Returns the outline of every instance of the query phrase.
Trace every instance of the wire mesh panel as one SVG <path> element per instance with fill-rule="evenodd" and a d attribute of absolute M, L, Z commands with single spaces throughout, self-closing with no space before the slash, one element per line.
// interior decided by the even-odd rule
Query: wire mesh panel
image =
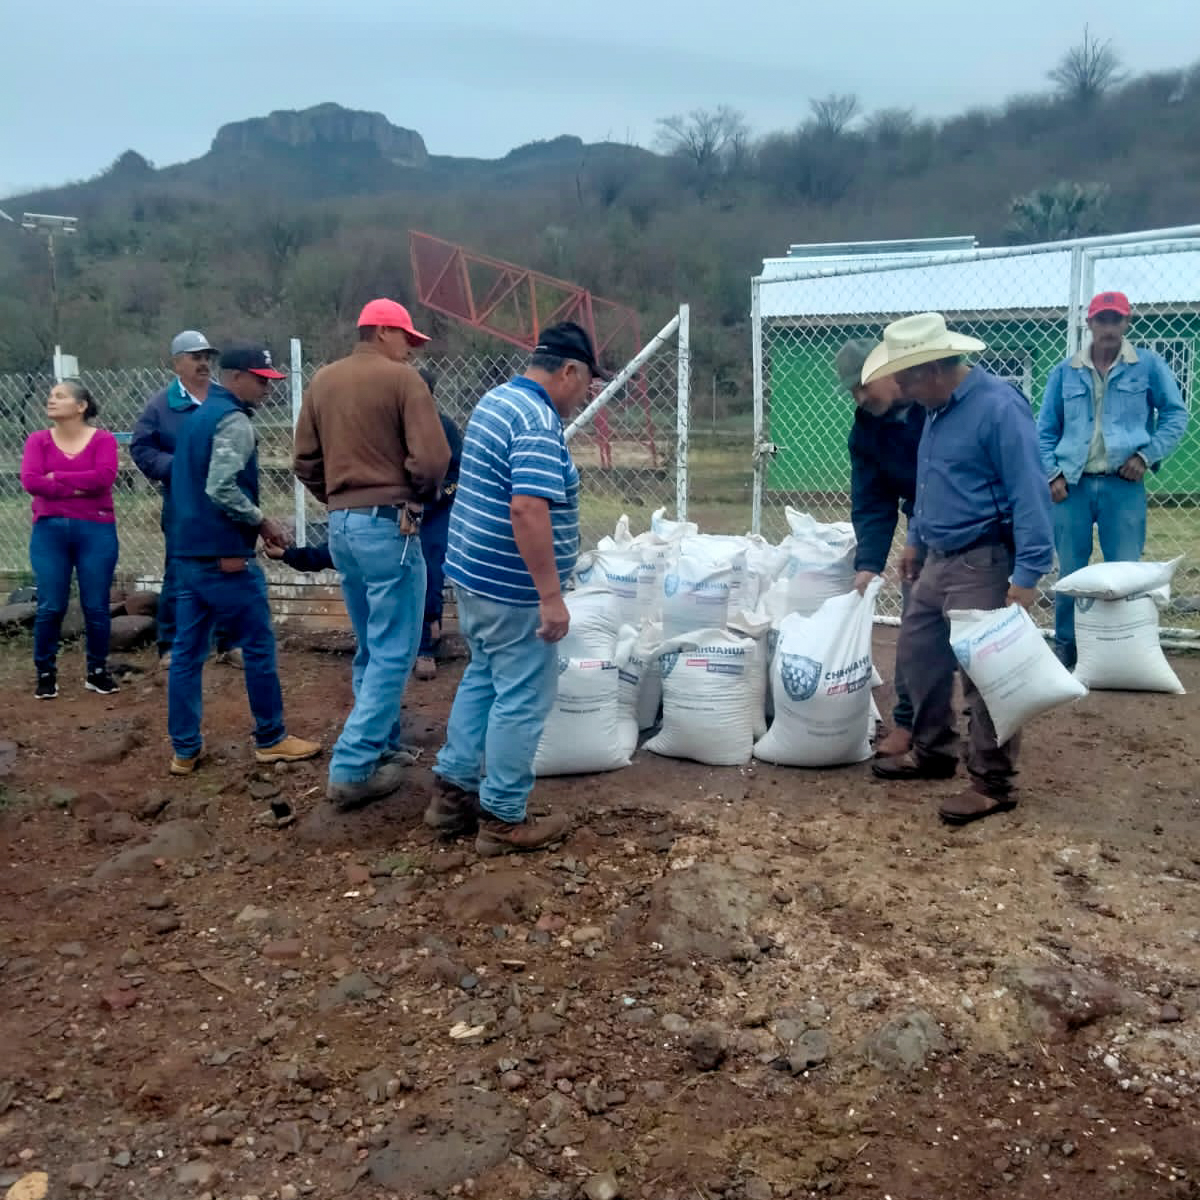
<path fill-rule="evenodd" d="M 977 362 L 1020 389 L 1038 411 L 1049 374 L 1078 342 L 1085 288 L 1126 290 L 1135 306 L 1129 340 L 1160 353 L 1174 372 L 1191 410 L 1200 396 L 1195 369 L 1200 328 L 1200 253 L 1193 242 L 1163 253 L 1147 253 L 1145 246 L 1095 251 L 1095 271 L 1079 270 L 1080 252 L 1067 246 L 930 258 L 896 256 L 806 274 L 802 260 L 784 277 L 754 280 L 762 417 L 758 435 L 760 531 L 772 539 L 786 534 L 785 507 L 795 506 L 825 521 L 850 520 L 848 435 L 854 416 L 854 402 L 837 381 L 833 357 L 847 338 L 879 339 L 887 322 L 918 312 L 942 311 L 951 329 L 978 338 L 988 346 Z M 1176 613 L 1187 617 L 1200 588 L 1200 430 L 1193 421 L 1181 446 L 1156 474 L 1146 476 L 1151 505 L 1147 555 L 1156 558 L 1188 556 L 1176 584 Z M 881 615 L 899 616 L 899 587 L 891 580 L 878 601 Z M 1051 620 L 1050 576 L 1045 580 L 1037 614 L 1044 624 Z M 892 562 L 904 542 L 904 521 L 899 521 Z"/>
<path fill-rule="evenodd" d="M 581 537 L 585 547 L 610 531 L 622 511 L 649 513 L 658 506 L 676 506 L 675 441 L 678 387 L 677 348 L 665 343 L 570 444 L 581 475 Z M 115 433 L 119 443 L 119 475 L 113 492 L 120 546 L 118 577 L 154 585 L 161 577 L 164 547 L 160 525 L 161 497 L 158 488 L 141 474 L 129 456 L 129 440 L 135 423 L 150 397 L 173 378 L 166 367 L 81 372 L 100 408 L 97 424 Z M 54 382 L 50 375 L 0 375 L 0 574 L 11 580 L 29 576 L 30 499 L 20 486 L 19 469 L 24 442 L 32 431 L 46 427 L 46 400 Z M 268 515 L 295 520 L 296 495 L 292 471 L 293 421 L 289 381 L 274 384 L 271 395 L 254 414 L 259 438 L 261 506 Z M 473 406 L 486 391 L 520 372 L 528 356 L 516 352 L 422 359 L 436 377 L 435 398 L 440 408 L 464 431 Z M 317 544 L 327 539 L 326 510 L 305 493 L 303 500 L 307 544 Z M 305 363 L 301 369 L 306 385 L 321 365 Z M 294 583 L 296 576 L 274 566 L 270 573 Z"/>

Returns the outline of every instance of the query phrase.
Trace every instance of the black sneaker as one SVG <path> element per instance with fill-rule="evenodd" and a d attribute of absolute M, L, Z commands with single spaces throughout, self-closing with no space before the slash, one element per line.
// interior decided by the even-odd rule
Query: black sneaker
<path fill-rule="evenodd" d="M 119 686 L 106 668 L 98 668 L 88 671 L 85 687 L 89 690 L 104 695 L 112 694 L 119 691 Z"/>
<path fill-rule="evenodd" d="M 38 700 L 56 698 L 58 694 L 56 672 L 52 670 L 38 673 L 35 696 Z"/>

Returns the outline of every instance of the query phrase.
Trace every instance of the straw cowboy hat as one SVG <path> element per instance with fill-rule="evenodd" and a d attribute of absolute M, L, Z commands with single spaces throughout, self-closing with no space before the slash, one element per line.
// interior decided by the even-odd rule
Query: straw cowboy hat
<path fill-rule="evenodd" d="M 862 368 L 861 380 L 864 385 L 915 366 L 946 358 L 986 350 L 986 344 L 976 339 L 949 331 L 941 313 L 923 313 L 897 320 L 884 329 L 883 340 L 871 351 Z"/>

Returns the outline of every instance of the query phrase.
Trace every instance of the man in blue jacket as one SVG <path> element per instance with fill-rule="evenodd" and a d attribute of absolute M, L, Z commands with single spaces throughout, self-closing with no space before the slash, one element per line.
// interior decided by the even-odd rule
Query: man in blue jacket
<path fill-rule="evenodd" d="M 220 621 L 237 639 L 244 651 L 246 692 L 255 721 L 256 760 L 260 765 L 314 758 L 322 746 L 287 735 L 265 579 L 254 557 L 257 540 L 279 544 L 286 540 L 278 521 L 265 517 L 259 506 L 257 438 L 251 419 L 253 409 L 268 397 L 271 381 L 285 378 L 273 366 L 264 346 L 245 344 L 229 347 L 221 357 L 222 383 L 211 385 L 207 400 L 181 427 L 172 464 L 170 541 L 178 558 L 178 627 L 168 678 L 168 730 L 174 752 L 169 772 L 181 776 L 191 775 L 202 760 L 202 673 L 214 624 Z"/>
<path fill-rule="evenodd" d="M 166 547 L 163 577 L 157 609 L 157 642 L 162 668 L 169 668 L 176 625 L 177 581 L 178 570 L 169 542 L 171 496 L 170 487 L 172 461 L 181 425 L 207 398 L 217 351 L 202 332 L 185 329 L 172 340 L 170 351 L 176 378 L 151 397 L 133 429 L 130 447 L 131 457 L 141 473 L 160 487 L 163 497 L 161 521 Z M 218 661 L 236 667 L 243 665 L 241 652 L 219 626 L 215 634 Z"/>
<path fill-rule="evenodd" d="M 856 534 L 855 587 L 861 594 L 874 577 L 883 573 L 889 556 L 900 510 L 911 520 L 915 500 L 918 446 L 925 423 L 925 413 L 921 406 L 905 400 L 894 377 L 888 375 L 865 386 L 861 380 L 862 368 L 875 343 L 864 339 L 851 339 L 839 349 L 834 363 L 841 383 L 854 398 L 856 410 L 848 441 L 851 469 L 851 520 Z M 903 673 L 897 665 L 894 682 L 896 701 L 893 711 L 894 729 L 876 743 L 876 756 L 892 758 L 910 751 L 913 710 Z M 905 609 L 910 591 L 908 583 L 902 582 Z"/>
<path fill-rule="evenodd" d="M 1055 542 L 1061 575 L 1069 574 L 1089 564 L 1096 527 L 1104 561 L 1138 561 L 1144 549 L 1146 529 L 1145 472 L 1157 469 L 1177 447 L 1187 428 L 1188 414 L 1177 383 L 1162 357 L 1127 341 L 1132 306 L 1124 293 L 1106 290 L 1093 298 L 1088 309 L 1089 344 L 1055 369 L 1048 381 L 1038 423 L 1039 448 L 1054 507 Z M 1075 667 L 1074 598 L 1060 595 L 1056 600 L 1056 650 L 1066 667 Z"/>

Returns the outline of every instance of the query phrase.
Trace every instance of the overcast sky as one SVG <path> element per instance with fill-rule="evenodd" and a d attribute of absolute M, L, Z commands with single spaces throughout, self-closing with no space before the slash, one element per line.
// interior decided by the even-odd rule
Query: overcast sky
<path fill-rule="evenodd" d="M 1200 49 L 1200 3 L 1186 0 L 1142 0 L 1132 7 L 1077 0 L 1012 0 L 985 6 L 969 0 L 859 0 L 833 4 L 808 0 L 566 0 L 503 5 L 492 0 L 443 0 L 429 5 L 323 0 L 212 0 L 190 5 L 166 0 L 15 0 L 3 5 L 0 95 L 0 193 L 92 175 L 130 147 L 162 165 L 200 156 L 221 123 L 326 101 L 382 112 L 396 124 L 420 131 L 432 153 L 494 157 L 530 140 L 566 133 L 652 144 L 656 117 L 725 103 L 742 110 L 756 133 L 795 125 L 805 114 L 808 96 L 856 91 L 868 107 L 905 106 L 935 117 L 1045 87 L 1045 71 L 1090 21 L 1093 34 L 1111 39 L 1135 72 L 1184 66 Z"/>

